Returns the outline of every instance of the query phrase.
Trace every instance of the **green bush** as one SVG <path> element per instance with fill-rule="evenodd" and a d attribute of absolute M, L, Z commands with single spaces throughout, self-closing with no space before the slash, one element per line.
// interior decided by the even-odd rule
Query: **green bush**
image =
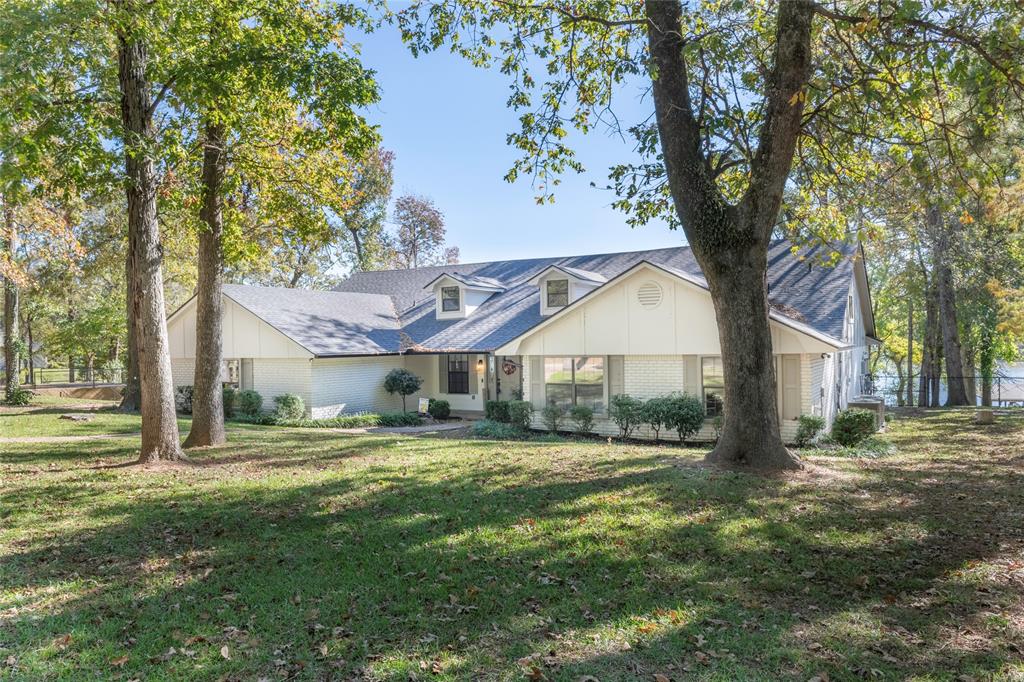
<path fill-rule="evenodd" d="M 450 418 L 451 410 L 449 401 L 441 399 L 429 399 L 428 412 L 435 420 L 444 420 Z"/>
<path fill-rule="evenodd" d="M 509 403 L 505 401 L 492 400 L 485 403 L 485 417 L 486 419 L 503 423 L 510 423 L 509 407 Z"/>
<path fill-rule="evenodd" d="M 656 397 L 645 402 L 640 409 L 640 422 L 649 425 L 654 432 L 655 438 L 655 443 L 659 441 L 661 429 L 668 425 L 668 421 L 670 417 L 671 399 L 668 397 Z"/>
<path fill-rule="evenodd" d="M 875 413 L 869 410 L 857 409 L 847 409 L 838 413 L 833 424 L 831 434 L 833 439 L 841 445 L 849 447 L 856 445 L 875 432 Z"/>
<path fill-rule="evenodd" d="M 803 447 L 808 445 L 815 440 L 825 427 L 825 420 L 822 416 L 814 415 L 801 415 L 799 418 L 799 424 L 796 439 L 796 445 Z"/>
<path fill-rule="evenodd" d="M 543 408 L 541 416 L 543 423 L 550 433 L 557 433 L 566 414 L 566 410 L 563 406 L 553 403 L 549 403 Z"/>
<path fill-rule="evenodd" d="M 279 420 L 291 420 L 304 418 L 305 412 L 305 407 L 303 399 L 299 395 L 287 393 L 281 395 L 275 396 L 274 401 L 276 406 L 275 415 Z"/>
<path fill-rule="evenodd" d="M 398 393 L 402 398 L 402 406 L 403 412 L 407 412 L 406 401 L 407 396 L 414 394 L 422 387 L 423 379 L 406 369 L 402 368 L 394 368 L 385 376 L 384 387 L 387 393 L 392 394 Z"/>
<path fill-rule="evenodd" d="M 689 394 L 683 393 L 674 395 L 669 398 L 668 409 L 665 426 L 676 431 L 680 444 L 698 432 L 703 425 L 705 417 L 704 407 L 702 401 L 699 397 Z"/>
<path fill-rule="evenodd" d="M 233 386 L 224 386 L 222 390 L 222 400 L 223 412 L 225 419 L 231 419 L 234 415 L 238 392 Z"/>
<path fill-rule="evenodd" d="M 612 397 L 609 402 L 609 416 L 618 427 L 622 438 L 628 438 L 639 424 L 642 423 L 642 416 L 643 401 L 624 394 L 620 394 Z"/>
<path fill-rule="evenodd" d="M 720 439 L 724 428 L 725 414 L 718 414 L 712 418 L 711 422 L 714 433 L 714 441 L 717 443 Z"/>
<path fill-rule="evenodd" d="M 239 392 L 237 397 L 238 409 L 241 415 L 248 417 L 257 417 L 262 411 L 263 399 L 260 393 L 250 389 Z"/>
<path fill-rule="evenodd" d="M 472 423 L 472 432 L 475 437 L 500 440 L 521 440 L 524 436 L 524 431 L 512 425 L 486 419 Z"/>
<path fill-rule="evenodd" d="M 290 419 L 280 419 L 273 415 L 262 415 L 252 420 L 255 423 L 270 424 L 280 426 L 306 428 L 369 428 L 378 426 L 380 422 L 380 415 L 373 413 L 355 413 L 315 419 L 310 418 Z"/>
<path fill-rule="evenodd" d="M 19 386 L 12 391 L 9 396 L 5 399 L 4 404 L 11 406 L 26 406 L 30 404 L 32 399 L 36 394 L 32 391 L 23 387 Z"/>
<path fill-rule="evenodd" d="M 517 429 L 524 432 L 529 430 L 531 426 L 532 414 L 534 409 L 532 404 L 528 401 L 520 400 L 507 401 L 508 417 L 508 424 Z"/>
<path fill-rule="evenodd" d="M 583 435 L 587 435 L 593 433 L 594 429 L 594 411 L 591 407 L 584 405 L 574 405 L 569 412 L 569 416 L 574 425 L 576 432 Z"/>
<path fill-rule="evenodd" d="M 182 385 L 175 388 L 175 406 L 178 411 L 185 414 L 192 414 L 193 410 L 193 400 L 194 390 L 192 385 Z"/>
<path fill-rule="evenodd" d="M 423 420 L 417 413 L 401 412 L 394 413 L 384 413 L 379 415 L 379 426 L 384 427 L 395 427 L 418 426 L 423 425 Z"/>

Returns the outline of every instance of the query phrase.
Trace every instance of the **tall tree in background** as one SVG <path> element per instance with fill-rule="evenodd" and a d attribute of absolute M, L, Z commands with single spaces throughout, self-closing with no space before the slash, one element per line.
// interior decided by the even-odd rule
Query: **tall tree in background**
<path fill-rule="evenodd" d="M 583 169 L 566 142 L 570 125 L 586 133 L 601 122 L 617 129 L 611 101 L 622 84 L 649 76 L 656 118 L 654 124 L 642 122 L 632 129 L 648 164 L 614 168 L 612 178 L 621 198 L 616 205 L 630 212 L 634 225 L 661 216 L 682 227 L 708 282 L 716 312 L 725 376 L 725 425 L 709 461 L 793 469 L 800 463 L 783 445 L 779 431 L 766 278 L 768 241 L 779 222 L 783 193 L 798 149 L 801 164 L 813 159 L 823 171 L 807 175 L 823 186 L 861 175 L 856 149 L 896 90 L 914 91 L 932 74 L 918 67 L 936 61 L 959 66 L 948 74 L 978 78 L 969 67 L 990 66 L 984 75 L 990 88 L 1020 84 L 1021 15 L 1011 3 L 969 2 L 956 7 L 886 1 L 847 11 L 847 4 L 794 0 L 776 3 L 686 3 L 650 0 L 643 4 L 594 3 L 581 7 L 554 2 L 484 2 L 480 0 L 450 0 L 444 3 L 417 2 L 397 15 L 404 37 L 417 52 L 444 46 L 484 66 L 499 52 L 502 70 L 513 79 L 512 107 L 523 109 L 521 130 L 508 138 L 525 153 L 507 176 L 532 175 L 548 199 L 561 171 Z M 539 61 L 546 70 L 544 81 L 530 75 Z"/>
<path fill-rule="evenodd" d="M 458 263 L 459 252 L 457 247 L 446 247 L 445 242 L 446 231 L 443 214 L 429 198 L 410 194 L 399 197 L 395 202 L 394 211 L 395 233 L 390 240 L 391 259 L 393 267 L 405 269 L 429 265 Z"/>
<path fill-rule="evenodd" d="M 352 270 L 356 272 L 379 269 L 386 266 L 387 248 L 385 233 L 385 224 L 393 186 L 394 153 L 377 147 L 368 153 L 358 162 L 351 184 L 352 203 L 350 208 L 338 217 L 348 233 L 347 259 Z"/>

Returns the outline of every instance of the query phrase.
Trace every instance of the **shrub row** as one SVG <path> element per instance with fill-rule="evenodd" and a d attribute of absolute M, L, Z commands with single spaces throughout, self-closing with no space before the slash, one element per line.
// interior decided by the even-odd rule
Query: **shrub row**
<path fill-rule="evenodd" d="M 510 401 L 486 401 L 485 406 L 485 420 L 508 425 L 523 432 L 529 431 L 533 409 L 531 402 L 520 400 L 512 400 Z"/>
<path fill-rule="evenodd" d="M 627 438 L 641 425 L 647 424 L 654 433 L 656 443 L 660 438 L 660 433 L 664 428 L 676 432 L 681 443 L 699 431 L 705 420 L 704 405 L 699 397 L 684 393 L 674 393 L 645 401 L 623 394 L 612 396 L 609 405 L 609 416 L 618 427 L 621 437 Z"/>

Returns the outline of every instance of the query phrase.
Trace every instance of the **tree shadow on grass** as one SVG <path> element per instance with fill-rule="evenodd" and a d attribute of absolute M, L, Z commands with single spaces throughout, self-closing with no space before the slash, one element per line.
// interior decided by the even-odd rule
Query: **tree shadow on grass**
<path fill-rule="evenodd" d="M 234 455 L 211 452 L 203 466 L 142 482 L 107 472 L 101 481 L 76 471 L 70 481 L 25 481 L 11 502 L 15 520 L 40 498 L 66 508 L 90 504 L 86 528 L 67 534 L 24 540 L 7 553 L 1 570 L 6 591 L 0 613 L 21 613 L 4 636 L 25 667 L 55 665 L 65 674 L 112 674 L 110 660 L 130 656 L 116 674 L 240 678 L 279 674 L 302 678 L 510 678 L 533 668 L 550 679 L 623 679 L 660 672 L 673 677 L 760 678 L 828 672 L 834 680 L 864 676 L 902 677 L 941 669 L 988 674 L 1019 657 L 1012 628 L 991 621 L 1020 602 L 1021 584 L 988 573 L 987 564 L 1021 551 L 1024 529 L 1012 521 L 1023 502 L 1020 476 L 1004 457 L 968 466 L 940 452 L 930 461 L 861 463 L 857 476 L 825 487 L 678 465 L 669 449 L 593 449 L 590 460 L 563 446 L 361 438 L 281 436 L 276 448 L 261 434 Z M 73 657 L 53 650 L 52 641 L 73 631 Z M 107 487 L 100 496 L 79 494 L 88 485 Z M 234 476 L 241 467 L 253 467 L 256 477 Z"/>

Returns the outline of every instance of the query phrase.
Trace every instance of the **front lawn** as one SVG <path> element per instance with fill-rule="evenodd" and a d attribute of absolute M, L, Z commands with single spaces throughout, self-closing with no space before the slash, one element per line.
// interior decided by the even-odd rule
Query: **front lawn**
<path fill-rule="evenodd" d="M 1024 419 L 1003 420 L 997 427 L 973 427 L 965 411 L 896 422 L 886 437 L 897 449 L 879 458 L 809 457 L 815 469 L 791 478 L 768 478 L 703 468 L 700 450 L 600 443 L 511 443 L 258 428 L 231 432 L 232 444 L 194 454 L 194 464 L 146 469 L 123 465 L 135 455 L 133 438 L 58 444 L 0 444 L 0 679 L 522 679 L 579 680 L 662 679 L 986 679 L 1024 675 Z"/>
<path fill-rule="evenodd" d="M 67 403 L 39 402 L 37 397 L 31 406 L 22 408 L 0 407 L 0 438 L 41 438 L 75 436 L 89 436 L 101 434 L 137 434 L 141 429 L 141 417 L 137 414 L 128 414 L 117 412 L 114 406 L 96 409 L 97 401 Z M 187 434 L 190 422 L 189 416 L 178 419 L 180 431 Z M 60 418 L 69 414 L 90 416 L 89 421 L 78 421 Z"/>

